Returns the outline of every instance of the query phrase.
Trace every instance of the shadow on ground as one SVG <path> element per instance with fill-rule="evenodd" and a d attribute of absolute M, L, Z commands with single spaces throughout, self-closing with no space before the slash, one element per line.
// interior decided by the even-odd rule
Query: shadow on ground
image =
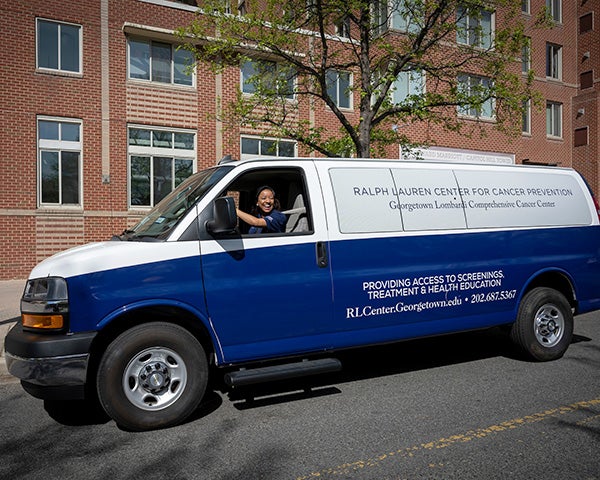
<path fill-rule="evenodd" d="M 225 371 L 215 371 L 206 394 L 199 408 L 185 423 L 192 422 L 209 415 L 220 407 L 225 395 L 240 410 L 301 400 L 314 397 L 340 394 L 341 390 L 336 385 L 368 379 L 469 362 L 496 357 L 503 357 L 521 361 L 526 361 L 509 340 L 505 329 L 494 328 L 488 330 L 456 334 L 371 347 L 350 349 L 332 354 L 342 362 L 343 368 L 340 372 L 242 387 L 232 388 L 225 385 L 222 379 Z M 75 426 L 101 424 L 110 420 L 96 401 L 45 401 L 46 412 L 59 424 Z M 575 334 L 573 343 L 587 342 L 592 339 Z"/>

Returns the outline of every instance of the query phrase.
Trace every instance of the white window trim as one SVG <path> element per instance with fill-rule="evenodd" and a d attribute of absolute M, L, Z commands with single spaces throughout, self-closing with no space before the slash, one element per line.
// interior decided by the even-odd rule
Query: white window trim
<path fill-rule="evenodd" d="M 548 8 L 548 13 L 553 21 L 557 23 L 562 23 L 562 10 L 563 12 L 562 4 L 562 0 L 550 0 L 548 6 L 548 2 L 546 2 L 546 6 L 550 8 Z M 554 10 L 553 6 L 555 5 L 555 1 L 558 1 L 557 6 L 558 4 L 558 13 L 554 12 Z"/>
<path fill-rule="evenodd" d="M 526 0 L 526 10 L 520 10 L 525 14 L 530 14 L 531 12 L 531 0 Z"/>
<path fill-rule="evenodd" d="M 532 54 L 531 41 L 531 37 L 526 37 L 527 44 L 524 46 L 526 57 L 524 57 L 522 51 L 521 62 L 521 74 L 526 75 L 532 68 Z M 522 68 L 526 66 L 528 70 L 524 71 Z"/>
<path fill-rule="evenodd" d="M 298 148 L 298 142 L 294 140 L 290 139 L 283 138 L 269 137 L 253 135 L 240 135 L 240 159 L 245 160 L 250 158 L 254 158 L 258 157 L 267 156 L 266 154 L 246 154 L 242 153 L 242 139 L 251 139 L 260 141 L 287 142 L 294 144 L 294 156 L 297 156 Z M 271 156 L 275 156 L 279 158 L 294 158 L 292 157 L 281 157 L 278 155 L 268 155 Z"/>
<path fill-rule="evenodd" d="M 83 120 L 76 118 L 45 116 L 38 115 L 36 119 L 37 164 L 37 202 L 38 208 L 49 209 L 74 210 L 81 211 L 83 207 L 83 165 L 84 161 L 83 154 Z M 79 200 L 79 204 L 46 203 L 42 203 L 42 182 L 41 155 L 42 151 L 67 151 L 79 153 L 79 190 L 78 194 Z M 74 123 L 79 125 L 80 142 L 40 139 L 39 121 L 46 121 L 60 123 Z M 62 202 L 62 184 L 59 180 L 59 197 Z"/>
<path fill-rule="evenodd" d="M 419 94 L 420 95 L 425 94 L 427 90 L 426 88 L 427 82 L 426 76 L 426 72 L 417 68 L 411 68 L 413 69 L 401 71 L 398 76 L 404 74 L 410 75 L 414 72 L 419 72 L 421 77 L 422 85 L 422 89 Z M 394 95 L 397 91 L 395 90 L 389 93 L 389 100 L 394 104 Z M 398 77 L 397 76 L 392 85 L 394 89 L 398 81 Z M 409 86 L 411 83 L 409 77 Z"/>
<path fill-rule="evenodd" d="M 35 46 L 36 70 L 43 72 L 49 72 L 70 75 L 74 75 L 81 76 L 83 73 L 83 25 L 69 22 L 59 21 L 52 19 L 41 17 L 36 17 L 35 22 Z M 59 58 L 59 68 L 55 69 L 46 67 L 40 67 L 38 54 L 39 50 L 39 22 L 41 21 L 58 24 L 59 25 L 68 25 L 78 27 L 79 31 L 79 40 L 78 38 L 79 45 L 78 52 L 79 58 L 78 63 L 79 67 L 79 71 L 65 70 L 60 69 L 60 42 L 59 44 L 59 48 L 57 53 Z"/>
<path fill-rule="evenodd" d="M 392 31 L 406 33 L 406 34 L 419 32 L 421 30 L 421 26 L 417 23 L 411 23 L 407 22 L 407 26 L 401 28 L 393 26 L 394 13 L 404 6 L 405 3 L 410 2 L 410 0 L 388 0 L 387 5 L 387 29 Z M 410 20 L 414 20 L 415 18 L 411 16 Z M 407 18 L 403 17 L 406 22 Z"/>
<path fill-rule="evenodd" d="M 240 64 L 239 70 L 240 88 L 240 92 L 245 96 L 250 97 L 255 94 L 251 92 L 245 92 L 244 87 L 246 83 L 244 77 L 242 66 Z M 291 96 L 281 95 L 281 97 L 288 101 L 292 102 L 297 100 L 297 96 L 296 92 L 297 86 L 297 78 L 295 75 L 293 82 L 293 92 Z M 276 69 L 279 69 L 279 64 L 275 61 L 262 58 L 253 58 L 249 61 L 253 63 L 258 62 L 268 62 L 274 64 Z"/>
<path fill-rule="evenodd" d="M 456 40 L 458 45 L 468 46 L 477 49 L 485 50 L 489 49 L 493 51 L 495 42 L 496 20 L 496 11 L 492 11 L 490 20 L 490 33 L 489 37 L 490 47 L 483 46 L 480 42 L 476 45 L 469 43 L 468 37 L 469 36 L 467 32 L 467 43 L 459 41 L 458 34 Z M 469 23 L 469 14 L 467 11 L 466 20 L 467 26 Z"/>
<path fill-rule="evenodd" d="M 179 44 L 170 40 L 132 35 L 127 37 L 127 82 L 137 82 L 159 86 L 166 86 L 189 89 L 195 89 L 197 85 L 197 68 L 194 66 L 191 77 L 192 77 L 191 85 L 179 83 L 175 83 L 175 63 L 172 57 L 171 62 L 171 82 L 162 82 L 151 79 L 132 78 L 130 69 L 131 59 L 131 54 L 130 50 L 131 46 L 130 41 L 132 40 L 150 43 L 150 46 L 154 42 L 168 44 L 171 46 L 172 56 Z M 150 77 L 152 70 L 152 56 L 150 56 Z"/>
<path fill-rule="evenodd" d="M 548 62 L 548 49 L 550 46 L 553 50 L 557 49 L 557 56 L 556 54 L 557 59 L 556 64 L 557 62 L 557 76 L 550 76 L 546 75 L 546 78 L 551 80 L 562 81 L 563 61 L 562 62 L 563 50 L 563 46 L 549 42 L 546 45 L 546 62 Z M 546 65 L 546 70 L 548 70 L 549 65 Z"/>
<path fill-rule="evenodd" d="M 354 99 L 353 78 L 354 76 L 352 72 L 344 70 L 332 69 L 329 71 L 334 71 L 338 74 L 336 82 L 336 90 L 338 98 L 333 102 L 337 105 L 335 106 L 342 111 L 354 111 Z M 349 83 L 349 93 L 348 97 L 349 103 L 349 107 L 343 107 L 339 105 L 340 92 L 339 77 L 339 73 L 347 73 L 349 76 L 348 85 Z"/>
<path fill-rule="evenodd" d="M 457 113 L 460 118 L 490 122 L 496 121 L 496 105 L 495 100 L 492 98 L 487 101 L 491 101 L 492 116 L 477 115 L 473 115 L 465 113 L 460 110 L 466 108 L 466 106 L 457 106 Z M 474 79 L 487 80 L 491 82 L 493 81 L 491 78 L 479 75 L 467 74 L 463 74 L 459 76 L 467 77 L 468 80 Z M 471 86 L 469 82 L 468 87 L 470 91 Z M 467 108 L 471 111 L 471 105 Z"/>
<path fill-rule="evenodd" d="M 161 126 L 156 126 L 136 124 L 127 124 L 127 201 L 129 210 L 151 210 L 155 205 L 131 205 L 131 156 L 138 156 L 152 157 L 157 156 L 169 156 L 175 158 L 188 159 L 192 160 L 192 173 L 197 173 L 197 151 L 198 131 L 193 129 L 172 128 Z M 194 135 L 193 150 L 187 150 L 177 149 L 174 147 L 170 149 L 166 148 L 149 146 L 138 146 L 129 144 L 129 129 L 138 129 L 150 131 L 161 131 L 173 133 L 185 133 Z M 154 183 L 152 174 L 150 182 L 150 193 L 151 203 L 153 203 L 154 193 Z"/>
<path fill-rule="evenodd" d="M 560 123 L 560 131 L 558 136 L 552 133 L 548 133 L 548 123 L 546 126 L 546 137 L 550 139 L 563 139 L 563 104 L 559 102 L 551 101 L 546 101 L 546 113 L 547 115 L 548 105 L 557 106 L 559 107 L 559 115 L 558 119 Z M 551 122 L 552 120 L 552 127 L 554 127 L 555 121 L 556 123 L 556 118 L 552 114 Z M 554 131 L 554 128 L 551 127 L 551 131 Z M 554 109 L 551 110 L 554 115 Z M 547 116 L 546 117 L 546 121 L 548 121 Z"/>
<path fill-rule="evenodd" d="M 526 129 L 522 131 L 522 135 L 527 136 L 531 136 L 531 100 L 527 100 L 526 102 L 524 116 L 525 114 L 526 125 Z"/>

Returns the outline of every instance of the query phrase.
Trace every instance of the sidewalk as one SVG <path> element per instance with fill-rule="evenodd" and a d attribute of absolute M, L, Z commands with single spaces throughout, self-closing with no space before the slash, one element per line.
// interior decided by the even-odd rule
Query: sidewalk
<path fill-rule="evenodd" d="M 0 384 L 12 382 L 18 382 L 18 379 L 8 374 L 5 361 L 4 352 L 4 339 L 7 333 L 14 324 L 19 319 L 20 313 L 20 300 L 25 284 L 25 280 L 10 280 L 8 281 L 0 281 Z"/>

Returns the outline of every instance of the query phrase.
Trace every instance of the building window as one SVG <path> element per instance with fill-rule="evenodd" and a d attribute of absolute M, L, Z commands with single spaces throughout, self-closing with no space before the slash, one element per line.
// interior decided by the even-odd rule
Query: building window
<path fill-rule="evenodd" d="M 288 68 L 284 68 L 276 63 L 271 61 L 263 60 L 244 61 L 241 65 L 241 84 L 242 92 L 248 94 L 271 94 L 275 93 L 288 99 L 294 99 L 295 82 L 296 72 Z"/>
<path fill-rule="evenodd" d="M 550 102 L 550 101 L 546 103 L 546 132 L 548 137 L 558 138 L 562 138 L 562 104 L 557 102 Z"/>
<path fill-rule="evenodd" d="M 74 206 L 81 205 L 81 154 L 82 150 L 81 131 L 81 121 L 72 119 L 62 119 L 39 117 L 38 122 L 38 193 L 40 206 Z"/>
<path fill-rule="evenodd" d="M 82 43 L 82 27 L 77 25 L 62 23 L 46 20 L 37 19 L 36 35 L 37 45 L 37 68 L 72 73 L 81 73 Z"/>
<path fill-rule="evenodd" d="M 459 115 L 483 119 L 494 119 L 494 103 L 493 98 L 486 98 L 491 87 L 492 83 L 489 78 L 470 75 L 461 75 L 458 77 L 459 91 L 467 98 L 472 97 L 472 101 L 468 104 L 459 106 L 458 111 Z"/>
<path fill-rule="evenodd" d="M 547 14 L 551 17 L 553 21 L 557 22 L 561 22 L 562 14 L 561 4 L 562 0 L 546 0 L 546 8 Z"/>
<path fill-rule="evenodd" d="M 415 15 L 416 5 L 413 4 L 411 0 L 380 0 L 373 3 L 372 15 L 375 32 L 381 34 L 385 32 L 390 28 L 404 32 L 415 33 L 421 30 L 422 23 Z"/>
<path fill-rule="evenodd" d="M 415 17 L 415 4 L 411 5 L 411 0 L 392 0 L 390 3 L 390 25 L 392 29 L 398 30 L 403 32 L 416 33 L 421 30 L 421 23 L 418 18 Z"/>
<path fill-rule="evenodd" d="M 190 73 L 189 69 L 194 63 L 194 57 L 191 52 L 172 44 L 140 39 L 128 39 L 128 45 L 129 59 L 128 63 L 129 69 L 128 73 L 130 79 L 143 80 L 162 83 L 190 86 L 194 85 L 195 75 Z"/>
<path fill-rule="evenodd" d="M 574 146 L 576 147 L 588 145 L 589 142 L 588 137 L 588 127 L 581 127 L 583 128 L 579 128 L 575 129 L 574 134 Z"/>
<path fill-rule="evenodd" d="M 525 43 L 522 48 L 521 57 L 522 73 L 527 74 L 531 69 L 531 38 L 526 36 Z"/>
<path fill-rule="evenodd" d="M 547 43 L 546 46 L 546 77 L 560 80 L 562 77 L 562 47 L 559 45 Z"/>
<path fill-rule="evenodd" d="M 371 8 L 372 24 L 374 33 L 380 35 L 384 33 L 388 30 L 388 23 L 389 19 L 388 14 L 388 4 L 387 0 L 375 0 Z"/>
<path fill-rule="evenodd" d="M 522 133 L 527 135 L 531 135 L 531 101 L 527 100 L 523 105 L 522 122 Z"/>
<path fill-rule="evenodd" d="M 457 22 L 457 43 L 485 49 L 491 48 L 493 39 L 494 27 L 494 13 L 485 9 L 480 9 L 476 10 L 459 7 L 456 14 Z"/>
<path fill-rule="evenodd" d="M 241 137 L 241 158 L 244 159 L 253 156 L 261 156 L 293 157 L 296 156 L 296 142 L 288 140 L 268 139 L 256 137 Z"/>
<path fill-rule="evenodd" d="M 579 33 L 582 34 L 587 32 L 593 30 L 593 13 L 589 13 L 580 17 L 579 28 Z"/>
<path fill-rule="evenodd" d="M 530 13 L 530 0 L 522 0 L 521 2 L 522 8 L 522 12 L 528 14 Z"/>
<path fill-rule="evenodd" d="M 188 130 L 175 130 L 130 126 L 128 130 L 129 186 L 129 202 L 131 207 L 151 207 L 155 205 L 183 181 L 193 173 L 196 156 L 196 133 Z"/>
<path fill-rule="evenodd" d="M 351 75 L 349 72 L 345 72 L 334 70 L 330 70 L 326 72 L 327 94 L 339 108 L 343 108 L 350 109 L 352 104 L 351 79 Z"/>
<path fill-rule="evenodd" d="M 395 104 L 402 104 L 411 96 L 419 96 L 423 94 L 425 90 L 425 77 L 422 71 L 417 69 L 401 72 L 394 83 L 392 89 L 392 102 Z"/>
<path fill-rule="evenodd" d="M 350 18 L 344 14 L 335 24 L 335 31 L 338 36 L 345 38 L 351 38 L 350 31 Z"/>

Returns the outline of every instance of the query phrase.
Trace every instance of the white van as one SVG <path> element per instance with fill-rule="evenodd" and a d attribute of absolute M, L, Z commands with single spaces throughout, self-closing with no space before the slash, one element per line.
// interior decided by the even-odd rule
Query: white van
<path fill-rule="evenodd" d="M 562 357 L 572 339 L 573 315 L 600 309 L 600 227 L 597 207 L 583 179 L 571 169 L 524 166 L 502 166 L 349 159 L 262 159 L 224 163 L 193 175 L 168 196 L 135 227 L 110 241 L 87 245 L 55 255 L 33 268 L 22 299 L 22 321 L 11 330 L 5 341 L 8 368 L 28 392 L 40 398 L 98 398 L 109 415 L 127 429 L 144 430 L 179 424 L 197 408 L 204 394 L 209 375 L 225 375 L 225 382 L 232 386 L 340 369 L 335 350 L 511 324 L 511 338 L 532 358 L 543 361 Z M 256 189 L 269 184 L 288 219 L 282 233 L 248 234 L 247 224 L 238 221 L 236 207 L 247 213 L 256 202 Z"/>

